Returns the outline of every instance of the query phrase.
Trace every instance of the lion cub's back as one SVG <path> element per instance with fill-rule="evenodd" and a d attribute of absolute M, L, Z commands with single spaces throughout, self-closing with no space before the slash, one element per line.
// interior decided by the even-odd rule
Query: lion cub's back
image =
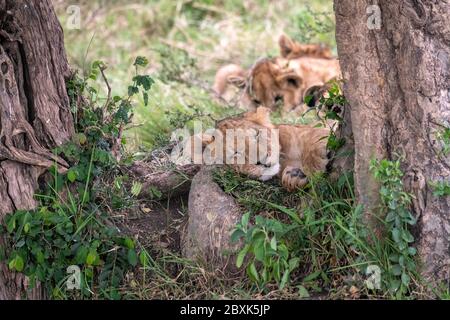
<path fill-rule="evenodd" d="M 289 65 L 292 69 L 296 70 L 299 74 L 309 86 L 316 85 L 321 83 L 325 83 L 335 78 L 341 78 L 341 71 L 338 59 L 325 59 L 309 57 L 303 57 L 296 59 L 290 61 Z"/>

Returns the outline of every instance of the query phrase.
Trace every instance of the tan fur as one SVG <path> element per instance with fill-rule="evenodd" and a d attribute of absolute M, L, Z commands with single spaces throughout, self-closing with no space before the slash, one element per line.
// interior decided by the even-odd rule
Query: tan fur
<path fill-rule="evenodd" d="M 272 144 L 271 137 L 272 137 L 271 132 L 274 128 L 270 121 L 270 110 L 266 108 L 259 108 L 254 112 L 248 112 L 240 116 L 230 118 L 220 121 L 217 125 L 217 129 L 220 130 L 225 138 L 226 130 L 231 129 L 240 129 L 245 131 L 245 150 L 248 152 L 250 145 L 257 146 L 261 143 L 265 143 L 268 147 L 265 154 L 260 154 L 257 160 L 261 164 L 251 164 L 248 154 L 245 154 L 245 164 L 234 164 L 233 166 L 236 171 L 247 175 L 252 178 L 265 180 L 269 180 L 263 177 L 267 172 L 270 167 L 279 166 L 279 160 L 276 156 L 275 158 L 271 148 L 274 144 L 278 149 L 278 143 Z M 225 155 L 228 150 L 237 150 L 237 141 L 235 140 L 233 146 L 226 145 L 226 141 L 224 138 L 223 145 Z M 276 173 L 272 174 L 272 176 L 277 174 L 279 170 L 278 168 Z M 268 134 L 261 134 L 263 130 Z M 249 132 L 253 132 L 255 134 L 249 134 Z"/>
<path fill-rule="evenodd" d="M 303 125 L 278 125 L 281 151 L 281 176 L 282 184 L 287 190 L 291 191 L 303 187 L 307 184 L 308 178 L 319 172 L 325 172 L 328 163 L 327 152 L 327 145 L 328 137 L 330 133 L 329 129 L 323 128 L 319 128 Z"/>
<path fill-rule="evenodd" d="M 303 99 L 305 91 L 312 86 L 317 85 L 322 85 L 333 79 L 340 78 L 340 68 L 338 60 L 306 57 L 293 60 L 289 60 L 282 58 L 264 59 L 260 61 L 249 71 L 245 73 L 241 70 L 231 75 L 223 70 L 239 70 L 234 67 L 226 67 L 218 73 L 216 81 L 216 86 L 222 88 L 224 83 L 231 83 L 238 87 L 244 91 L 241 98 L 241 104 L 245 106 L 252 111 L 261 106 L 266 107 L 274 111 L 281 107 L 283 114 L 296 110 L 304 112 Z M 224 79 L 226 73 L 228 78 Z"/>
<path fill-rule="evenodd" d="M 230 83 L 244 91 L 243 92 L 240 101 L 241 105 L 245 106 L 248 110 L 253 111 L 260 107 L 266 107 L 272 110 L 277 110 L 280 105 L 284 112 L 288 112 L 294 108 L 302 102 L 304 87 L 302 77 L 294 70 L 289 68 L 287 61 L 279 58 L 270 59 L 266 58 L 259 61 L 247 72 L 243 72 L 232 65 L 226 66 L 220 69 L 216 76 L 214 88 L 219 95 L 223 96 L 226 91 L 226 83 Z"/>
<path fill-rule="evenodd" d="M 331 80 L 335 79 L 339 79 L 341 74 L 340 68 L 339 61 L 335 59 L 326 59 L 307 57 L 303 57 L 293 60 L 289 60 L 287 67 L 295 71 L 303 80 L 303 87 L 305 91 L 312 86 L 317 85 L 323 85 Z"/>
<path fill-rule="evenodd" d="M 247 74 L 246 70 L 239 66 L 234 64 L 231 64 L 220 68 L 215 77 L 215 82 L 213 86 L 214 92 L 219 96 L 223 96 L 226 92 L 228 85 L 230 81 L 233 77 L 245 78 Z"/>
<path fill-rule="evenodd" d="M 327 152 L 327 138 L 330 133 L 329 129 L 315 127 L 303 125 L 283 125 L 275 126 L 271 123 L 269 115 L 270 109 L 259 107 L 256 112 L 249 112 L 237 117 L 229 118 L 218 123 L 217 127 L 224 135 L 227 129 L 260 130 L 268 130 L 279 129 L 279 143 L 275 145 L 279 150 L 267 150 L 267 154 L 260 159 L 261 165 L 250 164 L 246 161 L 245 165 L 231 165 L 235 170 L 254 178 L 260 179 L 268 171 L 267 166 L 275 166 L 279 167 L 278 175 L 281 179 L 282 184 L 288 191 L 293 191 L 306 185 L 309 177 L 318 172 L 324 172 L 328 163 Z M 252 143 L 258 143 L 257 138 L 246 138 L 246 150 L 249 150 L 248 145 Z M 231 146 L 224 145 L 224 151 L 228 148 L 236 148 L 236 142 Z M 281 155 L 278 160 L 273 157 L 277 152 Z M 245 159 L 248 160 L 247 154 Z"/>
<path fill-rule="evenodd" d="M 285 35 L 282 35 L 279 40 L 280 53 L 282 57 L 290 60 L 295 59 L 302 57 L 310 57 L 326 59 L 332 59 L 333 57 L 332 53 L 329 47 L 321 44 L 301 44 L 292 40 L 292 39 Z"/>

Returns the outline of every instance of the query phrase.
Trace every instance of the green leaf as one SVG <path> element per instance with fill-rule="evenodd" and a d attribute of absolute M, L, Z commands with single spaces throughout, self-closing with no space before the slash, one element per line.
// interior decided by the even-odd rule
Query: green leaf
<path fill-rule="evenodd" d="M 36 259 L 39 264 L 43 264 L 45 261 L 45 256 L 42 251 L 42 250 L 38 249 L 40 250 L 37 250 L 36 254 L 34 255 L 36 255 Z"/>
<path fill-rule="evenodd" d="M 237 243 L 241 238 L 245 236 L 245 234 L 242 230 L 238 229 L 234 231 L 231 236 L 231 242 L 233 243 Z"/>
<path fill-rule="evenodd" d="M 77 250 L 75 257 L 76 264 L 81 264 L 86 262 L 87 261 L 87 257 L 89 253 L 89 251 L 88 247 L 81 245 Z"/>
<path fill-rule="evenodd" d="M 391 262 L 398 263 L 399 259 L 399 255 L 397 254 L 391 254 L 389 257 L 389 259 Z"/>
<path fill-rule="evenodd" d="M 390 289 L 392 292 L 396 292 L 400 287 L 401 283 L 401 281 L 397 280 L 392 280 L 390 283 Z"/>
<path fill-rule="evenodd" d="M 136 251 L 133 249 L 129 249 L 127 255 L 128 261 L 134 268 L 137 265 L 138 261 L 138 257 Z"/>
<path fill-rule="evenodd" d="M 409 275 L 405 273 L 403 273 L 401 277 L 402 283 L 407 287 L 409 286 L 410 282 L 411 279 Z"/>
<path fill-rule="evenodd" d="M 293 258 L 289 260 L 289 271 L 291 272 L 293 271 L 299 266 L 300 258 Z"/>
<path fill-rule="evenodd" d="M 271 241 L 270 245 L 273 250 L 276 251 L 277 249 L 277 241 L 276 236 L 274 236 Z"/>
<path fill-rule="evenodd" d="M 245 257 L 247 253 L 250 248 L 250 245 L 246 245 L 239 253 L 237 257 L 237 259 L 236 264 L 237 268 L 241 268 L 241 267 L 243 264 Z"/>
<path fill-rule="evenodd" d="M 15 255 L 17 256 L 10 262 L 9 267 L 10 269 L 15 270 L 18 272 L 22 272 L 24 268 L 24 262 L 23 258 L 19 255 Z"/>
<path fill-rule="evenodd" d="M 398 264 L 396 265 L 394 265 L 391 269 L 392 274 L 396 276 L 400 276 L 402 274 L 403 270 L 403 268 Z"/>
<path fill-rule="evenodd" d="M 67 176 L 68 180 L 72 183 L 74 183 L 78 177 L 78 174 L 76 170 L 71 169 L 71 170 L 68 171 Z"/>
<path fill-rule="evenodd" d="M 310 295 L 307 289 L 303 286 L 299 286 L 298 288 L 299 292 L 298 291 L 300 299 L 302 299 L 309 298 L 310 296 Z"/>
<path fill-rule="evenodd" d="M 24 259 L 19 255 L 16 257 L 15 268 L 18 272 L 22 272 L 24 269 Z"/>
<path fill-rule="evenodd" d="M 318 271 L 317 271 L 309 275 L 303 279 L 303 282 L 309 282 L 314 280 L 320 276 L 321 272 L 320 270 Z"/>
<path fill-rule="evenodd" d="M 9 234 L 10 232 L 10 234 L 15 230 L 16 226 L 16 220 L 15 216 L 11 216 L 7 223 L 7 230 Z"/>
<path fill-rule="evenodd" d="M 254 251 L 255 257 L 256 259 L 261 262 L 264 262 L 266 253 L 264 242 L 263 239 L 262 241 L 258 241 L 254 246 L 253 253 Z"/>
<path fill-rule="evenodd" d="M 307 95 L 306 97 L 305 95 L 304 102 L 305 104 L 309 106 L 310 103 L 313 99 L 314 98 L 313 95 Z"/>
<path fill-rule="evenodd" d="M 246 229 L 248 226 L 250 218 L 250 212 L 249 212 L 245 214 L 244 214 L 241 221 L 243 227 Z"/>
<path fill-rule="evenodd" d="M 144 105 L 147 106 L 148 106 L 149 100 L 149 94 L 146 92 L 143 93 Z"/>
<path fill-rule="evenodd" d="M 409 255 L 414 256 L 418 253 L 417 252 L 416 248 L 412 247 L 409 247 L 408 250 Z"/>
<path fill-rule="evenodd" d="M 141 192 L 143 187 L 142 183 L 138 182 L 134 182 L 132 186 L 131 193 L 134 197 L 138 197 L 139 196 Z"/>
<path fill-rule="evenodd" d="M 396 212 L 394 211 L 390 211 L 386 217 L 386 222 L 390 223 L 394 221 L 396 217 Z"/>
<path fill-rule="evenodd" d="M 149 264 L 149 259 L 145 251 L 142 251 L 139 256 L 139 259 L 142 266 L 147 267 Z"/>
<path fill-rule="evenodd" d="M 283 275 L 280 285 L 280 290 L 283 290 L 286 285 L 287 284 L 289 280 L 290 274 L 289 270 L 286 270 Z"/>
<path fill-rule="evenodd" d="M 259 282 L 260 277 L 259 276 L 258 272 L 254 263 L 252 263 L 248 266 L 247 271 L 248 275 L 250 276 L 251 280 L 255 282 Z"/>
<path fill-rule="evenodd" d="M 402 235 L 402 239 L 408 243 L 410 243 L 414 242 L 414 238 L 411 233 L 407 230 L 403 230 Z"/>
<path fill-rule="evenodd" d="M 22 248 L 25 244 L 25 240 L 24 239 L 20 240 L 20 241 L 16 243 L 15 247 L 18 248 Z"/>
<path fill-rule="evenodd" d="M 279 282 L 281 281 L 281 273 L 280 260 L 276 260 L 273 266 L 273 270 L 274 276 L 276 281 Z"/>
<path fill-rule="evenodd" d="M 133 79 L 136 83 L 138 86 L 142 86 L 146 92 L 147 91 L 150 90 L 154 83 L 154 81 L 150 76 L 144 75 L 137 75 L 139 76 L 135 76 Z"/>
<path fill-rule="evenodd" d="M 98 255 L 96 251 L 94 250 L 90 250 L 89 253 L 86 258 L 86 264 L 90 266 L 94 265 L 94 264 L 97 260 L 98 259 Z"/>
<path fill-rule="evenodd" d="M 148 65 L 149 61 L 146 57 L 140 56 L 138 56 L 135 61 L 134 64 L 134 66 L 146 67 Z"/>
<path fill-rule="evenodd" d="M 135 86 L 129 86 L 128 90 L 128 94 L 130 97 L 135 95 L 135 94 L 139 93 L 139 88 Z"/>
<path fill-rule="evenodd" d="M 400 240 L 400 230 L 397 228 L 393 228 L 392 233 L 393 240 L 398 243 Z"/>
<path fill-rule="evenodd" d="M 129 237 L 126 237 L 124 240 L 124 244 L 126 248 L 130 249 L 134 249 L 135 248 L 135 244 L 134 240 Z"/>

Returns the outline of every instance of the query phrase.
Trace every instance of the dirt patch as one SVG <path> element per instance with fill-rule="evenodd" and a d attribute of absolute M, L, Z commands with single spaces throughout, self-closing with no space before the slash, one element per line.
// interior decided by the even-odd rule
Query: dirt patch
<path fill-rule="evenodd" d="M 180 196 L 159 202 L 155 201 L 141 203 L 139 207 L 131 214 L 127 215 L 123 223 L 124 227 L 124 232 L 138 240 L 145 248 L 154 249 L 166 249 L 176 253 L 182 252 L 180 243 L 181 237 L 181 233 L 187 221 L 187 217 L 188 194 Z"/>

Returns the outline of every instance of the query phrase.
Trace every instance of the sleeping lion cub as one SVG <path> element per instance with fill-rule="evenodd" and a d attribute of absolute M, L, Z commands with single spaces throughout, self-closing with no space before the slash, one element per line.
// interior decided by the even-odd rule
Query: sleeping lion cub
<path fill-rule="evenodd" d="M 312 175 L 319 172 L 325 172 L 329 160 L 327 156 L 327 143 L 330 130 L 325 128 L 320 128 L 304 125 L 273 125 L 270 120 L 270 109 L 261 107 L 253 112 L 248 112 L 240 116 L 224 119 L 217 124 L 217 130 L 219 134 L 211 135 L 204 134 L 192 137 L 192 141 L 198 138 L 202 144 L 202 152 L 217 160 L 222 156 L 226 156 L 226 163 L 232 167 L 238 172 L 245 174 L 252 178 L 266 181 L 278 175 L 281 180 L 282 186 L 289 191 L 294 191 L 305 186 Z M 230 130 L 242 132 L 240 136 L 230 139 L 225 139 Z M 239 150 L 239 143 L 246 148 Z M 222 165 L 224 161 L 214 162 Z M 237 161 L 237 157 L 241 157 L 241 162 Z M 252 156 L 251 151 L 257 152 Z"/>

